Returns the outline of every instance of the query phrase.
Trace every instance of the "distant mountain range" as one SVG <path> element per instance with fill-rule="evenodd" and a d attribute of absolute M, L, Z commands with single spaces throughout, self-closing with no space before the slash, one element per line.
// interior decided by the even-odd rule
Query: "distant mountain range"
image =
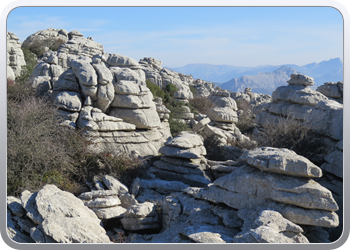
<path fill-rule="evenodd" d="M 333 58 L 335 59 L 326 60 L 319 63 L 311 63 L 303 66 L 299 66 L 294 64 L 278 65 L 279 66 L 266 65 L 254 67 L 244 67 L 225 65 L 197 64 L 190 64 L 183 67 L 173 68 L 171 69 L 184 74 L 191 74 L 193 77 L 213 82 L 217 85 L 224 89 L 238 92 L 242 92 L 247 87 L 252 88 L 252 92 L 259 93 L 271 94 L 278 86 L 287 85 L 286 81 L 289 80 L 292 73 L 302 73 L 314 78 L 316 86 L 322 85 L 325 82 L 330 81 L 335 82 L 343 80 L 343 64 L 340 58 Z"/>

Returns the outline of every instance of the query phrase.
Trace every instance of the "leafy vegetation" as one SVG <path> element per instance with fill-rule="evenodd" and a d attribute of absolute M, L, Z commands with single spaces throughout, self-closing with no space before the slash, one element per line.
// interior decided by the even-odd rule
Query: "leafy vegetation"
<path fill-rule="evenodd" d="M 180 132 L 182 131 L 186 131 L 190 130 L 189 126 L 178 119 L 180 118 L 178 114 L 182 112 L 183 112 L 183 106 L 187 106 L 192 110 L 190 111 L 196 113 L 196 112 L 195 108 L 191 105 L 190 104 L 179 101 L 175 101 L 174 99 L 174 95 L 177 90 L 178 90 L 177 87 L 172 84 L 170 84 L 166 85 L 165 90 L 163 90 L 157 85 L 153 83 L 148 79 L 146 82 L 147 86 L 151 91 L 154 96 L 161 97 L 163 100 L 163 104 L 171 111 L 170 116 L 168 122 L 169 122 L 170 130 L 172 135 L 175 136 Z"/>

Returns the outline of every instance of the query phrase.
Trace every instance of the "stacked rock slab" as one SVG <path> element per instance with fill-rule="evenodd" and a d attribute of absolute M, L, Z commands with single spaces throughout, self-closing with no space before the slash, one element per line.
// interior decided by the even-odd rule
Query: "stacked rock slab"
<path fill-rule="evenodd" d="M 117 219 L 121 219 L 124 215 L 129 207 L 130 207 L 139 203 L 134 199 L 134 196 L 130 195 L 127 187 L 123 184 L 111 176 L 106 175 L 102 178 L 102 182 L 96 180 L 95 185 L 99 189 L 87 192 L 80 194 L 79 198 L 84 202 L 84 205 L 88 207 L 94 211 L 98 218 L 102 220 Z"/>
<path fill-rule="evenodd" d="M 214 206 L 208 202 L 203 200 L 198 200 L 182 192 L 173 192 L 163 197 L 165 198 L 161 201 L 162 221 L 162 231 L 158 234 L 147 235 L 135 234 L 129 234 L 127 241 L 129 243 L 231 243 L 235 235 L 241 230 L 237 229 L 242 226 L 242 220 L 238 217 L 236 212 L 232 210 L 224 209 Z M 231 225 L 229 226 L 224 226 L 222 221 Z"/>
<path fill-rule="evenodd" d="M 208 112 L 208 117 L 197 117 L 197 121 L 192 120 L 193 124 L 192 127 L 192 131 L 201 135 L 210 149 L 208 152 L 208 157 L 223 160 L 236 160 L 240 155 L 240 150 L 232 145 L 239 143 L 243 145 L 249 145 L 255 143 L 250 141 L 249 137 L 242 134 L 235 124 L 238 122 L 237 107 L 235 100 L 231 98 L 229 93 L 225 90 L 215 90 L 214 95 L 209 97 L 217 106 Z"/>
<path fill-rule="evenodd" d="M 134 195 L 129 193 L 129 189 L 119 181 L 111 176 L 105 174 L 101 181 L 94 180 L 94 187 L 91 192 L 82 193 L 79 198 L 83 200 L 84 204 L 95 212 L 97 216 L 107 224 L 109 220 L 118 220 L 122 223 L 122 227 L 117 230 L 137 231 L 145 229 L 159 229 L 161 226 L 158 213 L 156 209 L 156 205 L 150 202 L 144 202 L 140 203 L 136 200 Z"/>
<path fill-rule="evenodd" d="M 14 33 L 8 32 L 7 33 L 7 79 L 15 80 L 16 77 L 20 76 L 22 68 L 22 67 L 26 65 L 23 52 L 21 48 L 21 42 L 20 44 L 19 39 Z"/>
<path fill-rule="evenodd" d="M 325 152 L 315 157 L 318 163 L 324 171 L 324 175 L 319 181 L 324 186 L 331 190 L 336 200 L 340 205 L 340 209 L 338 213 L 341 221 L 343 212 L 341 204 L 343 192 L 343 185 L 342 176 L 343 168 L 341 147 L 343 136 L 343 105 L 339 102 L 334 100 L 336 96 L 340 96 L 341 90 L 341 83 L 337 86 L 332 84 L 327 83 L 318 88 L 318 91 L 314 91 L 309 88 L 313 83 L 313 79 L 307 76 L 299 74 L 293 74 L 288 82 L 290 85 L 280 87 L 275 90 L 272 95 L 273 102 L 263 105 L 264 110 L 256 116 L 255 121 L 258 125 L 259 130 L 265 126 L 271 125 L 276 126 L 282 120 L 304 124 L 309 128 L 318 134 L 318 139 Z M 328 231 L 338 231 L 337 236 L 331 236 L 335 239 L 341 235 L 341 230 L 337 229 Z M 254 134 L 259 136 L 259 132 Z"/>
<path fill-rule="evenodd" d="M 197 80 L 193 81 L 192 87 L 196 90 L 196 96 L 199 97 L 207 97 L 209 96 L 215 91 L 213 87 L 214 84 L 210 82 L 202 80 L 203 79 L 195 79 Z"/>
<path fill-rule="evenodd" d="M 174 115 L 175 119 L 185 124 L 190 124 L 191 122 L 194 118 L 194 113 L 192 113 L 190 108 L 189 107 L 184 105 L 185 106 L 181 106 L 180 112 L 175 113 Z"/>
<path fill-rule="evenodd" d="M 170 116 L 170 110 L 166 108 L 166 107 L 163 103 L 162 98 L 158 97 L 157 96 L 154 100 L 154 101 L 156 105 L 156 110 L 161 121 L 168 120 Z"/>
<path fill-rule="evenodd" d="M 8 224 L 8 231 L 10 231 L 10 236 L 13 240 L 21 242 L 54 243 L 109 243 L 110 241 L 104 229 L 101 225 L 101 221 L 92 211 L 85 206 L 82 201 L 70 193 L 62 191 L 53 185 L 45 185 L 38 193 L 32 193 L 27 190 L 21 193 L 21 200 L 9 196 L 8 206 L 11 211 L 8 221 L 13 223 L 15 219 L 17 225 L 13 228 L 13 224 Z"/>
<path fill-rule="evenodd" d="M 343 207 L 343 156 L 344 158 L 343 151 L 343 139 L 336 144 L 336 149 L 324 158 L 325 162 L 319 167 L 324 171 L 324 176 L 320 179 L 319 183 L 328 189 L 332 191 L 333 196 L 339 206 L 339 210 L 337 213 L 339 217 L 340 223 L 339 227 L 334 229 L 330 229 L 329 232 L 331 236 L 331 240 L 334 241 L 338 239 L 341 235 L 343 233 L 342 229 L 343 225 L 343 216 L 344 212 Z"/>
<path fill-rule="evenodd" d="M 342 104 L 343 104 L 343 81 L 340 81 L 336 82 L 326 82 L 315 90 L 320 92 L 329 98 L 329 99 L 334 100 Z"/>
<path fill-rule="evenodd" d="M 237 209 L 255 209 L 259 206 L 269 208 L 280 213 L 283 217 L 292 222 L 299 225 L 309 225 L 325 227 L 337 227 L 339 224 L 339 219 L 336 212 L 339 208 L 332 195 L 331 191 L 322 186 L 311 178 L 318 178 L 322 176 L 322 170 L 305 158 L 297 155 L 292 150 L 265 147 L 249 151 L 245 151 L 241 156 L 241 160 L 247 162 L 233 172 L 215 180 L 208 188 L 188 188 L 186 192 L 196 198 L 208 200 L 217 203 L 223 203 L 230 207 Z"/>
<path fill-rule="evenodd" d="M 259 126 L 276 125 L 283 119 L 291 119 L 308 125 L 316 132 L 337 141 L 341 140 L 343 136 L 343 105 L 335 101 L 329 99 L 320 92 L 312 90 L 307 86 L 313 86 L 313 79 L 307 76 L 300 74 L 292 74 L 287 86 L 278 87 L 272 94 L 272 102 L 263 106 L 264 110 L 257 115 L 255 121 Z"/>
<path fill-rule="evenodd" d="M 159 151 L 162 155 L 161 160 L 154 162 L 152 167 L 148 170 L 148 173 L 155 178 L 157 178 L 168 181 L 179 181 L 191 186 L 198 187 L 206 187 L 211 181 L 208 171 L 208 167 L 203 157 L 206 153 L 206 149 L 204 148 L 202 139 L 198 135 L 181 132 L 181 134 L 167 141 Z"/>

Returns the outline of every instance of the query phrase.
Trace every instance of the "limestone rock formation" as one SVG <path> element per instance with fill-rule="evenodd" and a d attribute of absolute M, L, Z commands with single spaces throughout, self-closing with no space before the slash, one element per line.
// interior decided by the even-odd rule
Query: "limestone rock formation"
<path fill-rule="evenodd" d="M 152 94 L 146 86 L 146 76 L 138 62 L 131 58 L 117 54 L 111 54 L 103 51 L 103 46 L 95 42 L 90 38 L 86 39 L 79 31 L 73 31 L 68 34 L 68 40 L 56 51 L 47 51 L 40 60 L 30 78 L 33 87 L 42 94 L 49 95 L 59 109 L 58 113 L 61 125 L 73 128 L 80 128 L 85 130 L 88 138 L 93 144 L 88 147 L 96 152 L 103 151 L 120 151 L 129 154 L 136 151 L 140 156 L 156 155 L 159 149 L 170 135 L 168 120 L 170 111 L 158 106 L 158 111 Z"/>
<path fill-rule="evenodd" d="M 12 216 L 7 220 L 11 222 L 15 219 L 20 230 L 16 230 L 10 227 L 9 231 L 12 232 L 10 237 L 17 241 L 20 236 L 22 242 L 44 242 L 55 243 L 59 242 L 66 243 L 109 243 L 110 241 L 104 229 L 101 225 L 101 222 L 93 212 L 85 206 L 82 201 L 70 193 L 62 191 L 55 186 L 47 184 L 38 193 L 32 193 L 28 191 L 24 191 L 21 197 L 21 201 L 10 198 L 10 203 L 9 207 L 12 213 L 16 214 L 16 217 Z M 25 213 L 21 217 L 18 211 L 18 209 Z M 22 205 L 22 209 L 19 209 L 20 205 Z"/>
<path fill-rule="evenodd" d="M 340 81 L 336 82 L 327 82 L 317 88 L 316 91 L 317 91 L 323 94 L 329 98 L 329 99 L 334 100 L 342 104 L 343 102 L 343 81 Z"/>
<path fill-rule="evenodd" d="M 312 83 L 312 79 L 305 76 L 303 78 L 299 75 L 296 75 L 300 78 L 296 78 L 292 75 L 291 81 L 289 81 L 294 83 L 287 86 L 278 87 L 272 94 L 272 102 L 263 106 L 264 110 L 257 115 L 255 120 L 258 125 L 266 126 L 267 122 L 272 125 L 277 125 L 280 119 L 293 119 L 309 125 L 314 131 L 318 133 L 336 140 L 341 140 L 343 135 L 342 120 L 343 122 L 343 105 L 339 103 L 329 99 L 324 95 L 317 91 L 313 91 L 308 86 Z M 299 79 L 308 79 L 302 81 Z"/>
<path fill-rule="evenodd" d="M 163 155 L 160 161 L 153 162 L 153 167 L 148 170 L 148 173 L 160 179 L 170 181 L 179 181 L 192 186 L 197 186 L 201 187 L 206 186 L 211 182 L 211 178 L 207 170 L 208 166 L 205 162 L 203 157 L 206 153 L 206 149 L 204 148 L 202 139 L 198 135 L 181 132 L 181 134 L 166 142 L 164 146 L 158 151 Z"/>
<path fill-rule="evenodd" d="M 279 174 L 259 171 L 254 165 L 263 165 L 265 162 L 260 160 L 258 155 L 254 156 L 250 158 L 243 155 L 241 159 L 247 162 L 232 172 L 217 179 L 207 188 L 188 188 L 186 192 L 197 198 L 223 203 L 230 207 L 238 209 L 249 208 L 255 208 L 259 206 L 269 207 L 282 214 L 283 217 L 297 224 L 330 227 L 337 227 L 339 223 L 338 215 L 335 213 L 339 208 L 330 191 L 311 179 L 303 177 L 294 177 L 289 175 L 288 170 L 281 171 Z M 280 162 L 280 156 L 276 155 L 269 158 L 269 162 L 274 166 L 274 162 Z M 301 161 L 299 164 L 304 165 Z"/>
<path fill-rule="evenodd" d="M 343 176 L 342 106 L 339 95 L 342 91 L 342 83 L 328 83 L 318 91 L 310 90 L 314 79 L 300 74 L 292 75 L 288 86 L 278 87 L 272 96 L 252 93 L 248 88 L 242 93 L 232 93 L 215 87 L 211 83 L 163 68 L 161 61 L 148 57 L 143 58 L 139 62 L 127 56 L 103 52 L 103 46 L 84 36 L 78 31 L 67 32 L 50 29 L 35 36 L 43 38 L 63 36 L 67 39 L 56 52 L 47 51 L 39 61 L 30 79 L 32 86 L 37 89 L 37 93 L 49 96 L 58 109 L 57 114 L 61 125 L 81 129 L 90 141 L 88 148 L 96 153 L 100 151 L 142 156 L 155 156 L 142 177 L 134 179 L 131 186 L 127 186 L 111 176 L 95 176 L 92 181 L 86 183 L 92 191 L 81 193 L 78 198 L 51 185 L 47 185 L 37 192 L 23 191 L 21 198 L 7 197 L 7 230 L 11 238 L 18 242 L 40 242 L 45 243 L 68 242 L 107 243 L 118 241 L 133 243 L 291 243 L 329 242 L 331 235 L 340 235 L 342 222 Z M 244 103 L 248 106 L 260 130 L 268 123 L 277 124 L 280 119 L 292 119 L 310 124 L 313 129 L 331 142 L 322 164 L 318 166 L 291 150 L 267 147 L 251 149 L 256 143 L 243 134 L 236 125 L 244 111 L 238 109 Z M 210 99 L 216 106 L 206 114 L 194 115 L 188 106 L 184 106 L 176 117 L 191 126 L 193 132 L 182 132 L 171 138 L 168 120 L 170 112 L 159 98 L 155 98 L 147 87 L 146 79 L 164 89 L 171 83 L 178 89 L 173 95 L 177 101 L 187 102 L 196 95 Z"/>
<path fill-rule="evenodd" d="M 49 28 L 50 29 L 41 30 L 27 37 L 23 43 L 23 47 L 25 48 L 29 48 L 30 47 L 34 44 L 43 43 L 48 47 L 56 40 L 61 39 L 65 44 L 69 39 L 69 35 L 67 31 L 63 29 L 59 29 Z"/>
<path fill-rule="evenodd" d="M 21 42 L 20 44 L 19 39 L 14 33 L 8 32 L 7 33 L 7 78 L 13 80 L 21 74 L 22 66 L 26 65 L 23 52 L 21 48 Z"/>
<path fill-rule="evenodd" d="M 262 209 L 258 212 L 247 209 L 239 210 L 238 214 L 244 221 L 243 231 L 235 236 L 233 240 L 234 243 L 309 243 L 308 239 L 302 234 L 304 232 L 301 227 L 284 218 L 281 214 L 275 211 L 271 210 L 264 210 Z"/>

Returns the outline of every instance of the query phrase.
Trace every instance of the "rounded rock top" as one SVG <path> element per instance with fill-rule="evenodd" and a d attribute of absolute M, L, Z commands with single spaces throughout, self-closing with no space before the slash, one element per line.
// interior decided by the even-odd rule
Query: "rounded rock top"
<path fill-rule="evenodd" d="M 312 86 L 314 83 L 314 79 L 310 77 L 303 74 L 292 74 L 291 77 L 291 79 L 286 82 L 290 84 L 288 85 L 297 85 Z"/>

